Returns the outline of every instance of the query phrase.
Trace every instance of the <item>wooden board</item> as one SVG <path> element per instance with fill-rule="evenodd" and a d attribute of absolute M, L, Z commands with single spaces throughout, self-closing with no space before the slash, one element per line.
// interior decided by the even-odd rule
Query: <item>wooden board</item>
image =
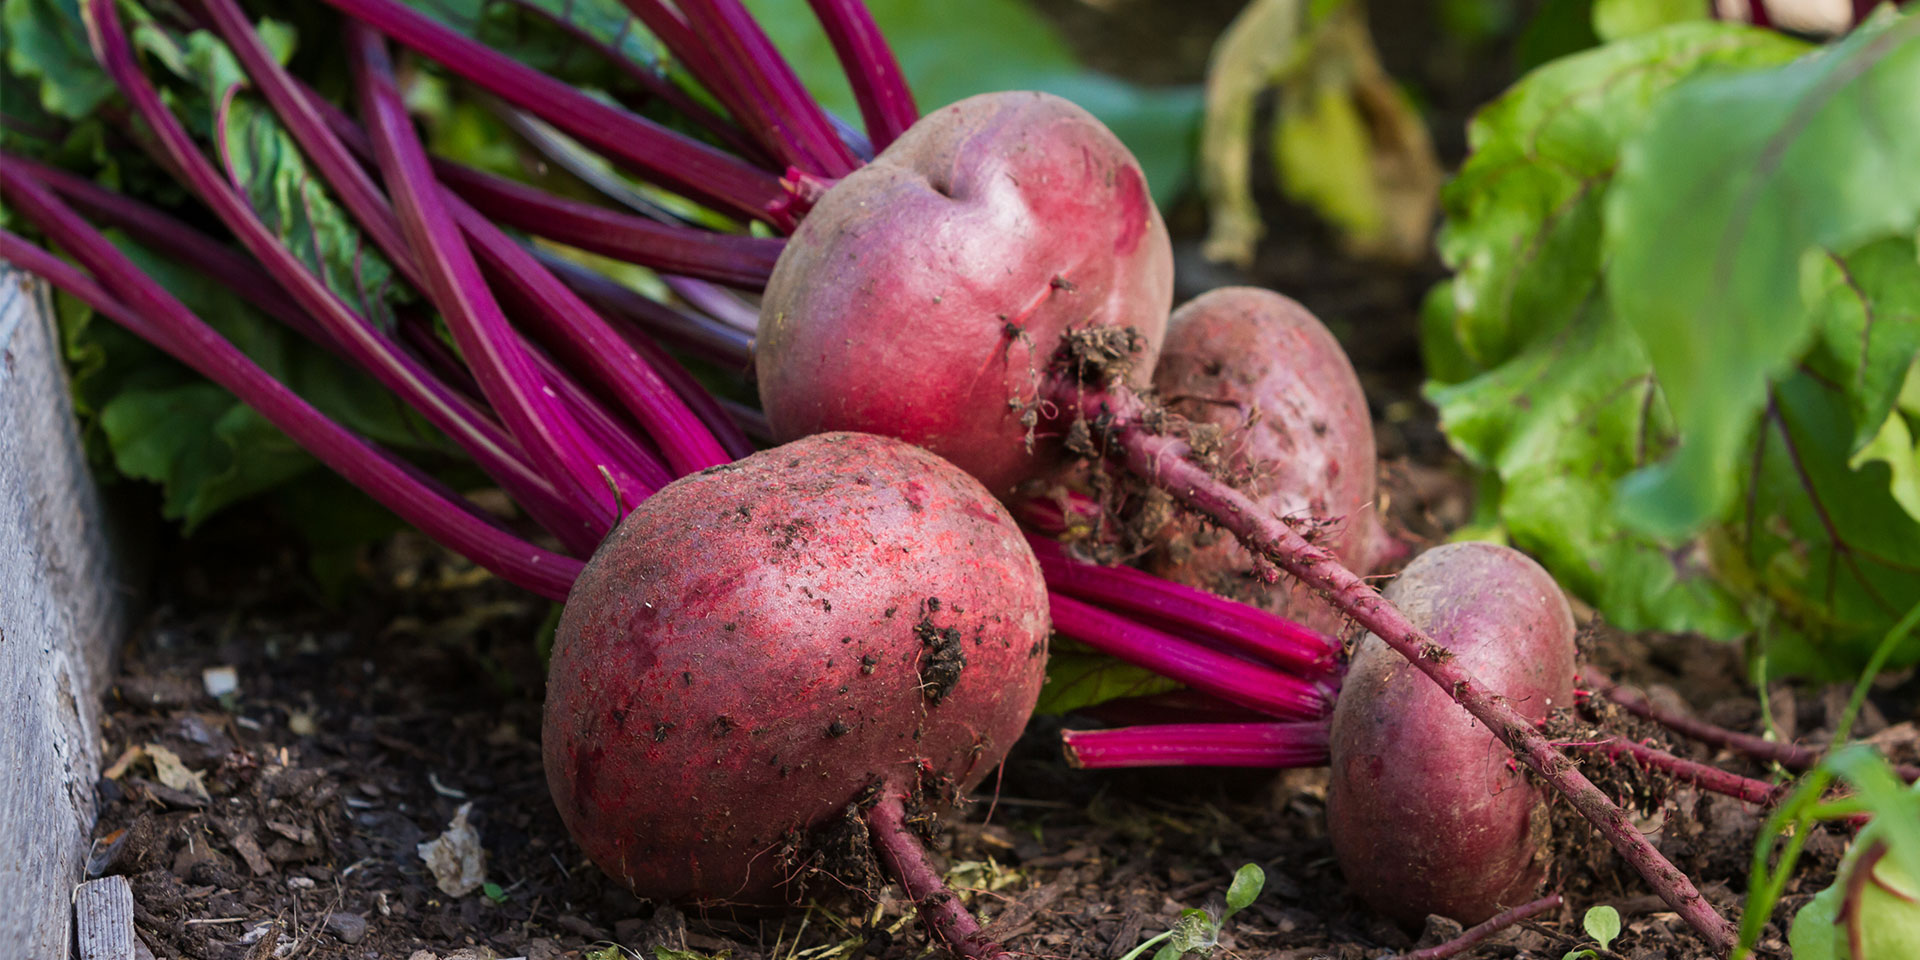
<path fill-rule="evenodd" d="M 132 596 L 114 562 L 100 495 L 89 478 L 74 422 L 45 288 L 0 264 L 0 957 L 66 960 L 72 941 L 72 896 L 81 876 L 95 811 L 94 790 L 100 763 L 99 713 L 114 644 L 122 636 Z"/>

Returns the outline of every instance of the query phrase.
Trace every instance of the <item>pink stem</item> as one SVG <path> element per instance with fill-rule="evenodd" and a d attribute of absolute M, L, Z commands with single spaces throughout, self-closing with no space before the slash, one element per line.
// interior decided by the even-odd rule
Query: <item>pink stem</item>
<path fill-rule="evenodd" d="M 869 138 L 875 150 L 883 150 L 915 122 L 919 115 L 914 99 L 893 53 L 865 5 L 859 0 L 808 0 L 831 42 L 853 88 Z"/>
<path fill-rule="evenodd" d="M 364 23 L 348 23 L 348 53 L 384 184 L 393 198 L 393 208 L 430 300 L 438 307 L 486 398 L 536 465 L 550 478 L 571 487 L 577 504 L 608 531 L 619 518 L 615 500 L 636 503 L 645 497 L 638 480 L 620 466 L 575 422 L 543 379 L 482 277 L 479 266 L 454 220 L 394 83 L 384 37 Z"/>
<path fill-rule="evenodd" d="M 1330 677 L 1338 674 L 1340 645 L 1331 637 L 1267 611 L 1154 576 L 1129 567 L 1107 566 L 1076 560 L 1058 541 L 1029 535 L 1029 541 L 1052 588 L 1074 598 L 1139 617 L 1169 631 L 1205 635 L 1243 654 L 1304 678 Z"/>
<path fill-rule="evenodd" d="M 1015 960 L 1015 956 L 985 935 L 977 922 L 947 885 L 929 860 L 925 848 L 908 825 L 901 797 L 896 788 L 884 786 L 876 804 L 867 812 L 871 840 L 888 872 L 901 883 L 929 934 L 947 946 L 961 960 Z"/>
<path fill-rule="evenodd" d="M 1064 636 L 1198 690 L 1277 718 L 1295 720 L 1318 719 L 1331 713 L 1332 689 L 1151 628 L 1120 615 L 1050 591 L 1049 596 L 1054 629 Z"/>
<path fill-rule="evenodd" d="M 1223 526 L 1249 548 L 1323 594 L 1332 605 L 1383 640 L 1436 683 L 1506 744 L 1522 762 L 1569 800 L 1608 840 L 1664 901 L 1718 951 L 1729 952 L 1737 941 L 1732 927 L 1713 908 L 1686 874 L 1674 866 L 1636 829 L 1627 815 L 1521 714 L 1458 665 L 1452 652 L 1426 635 L 1326 548 L 1316 545 L 1232 486 L 1214 477 L 1188 458 L 1189 448 L 1180 438 L 1155 433 L 1143 424 L 1144 403 L 1122 384 L 1101 391 L 1077 383 L 1056 381 L 1052 399 L 1063 410 L 1104 427 L 1130 469 L 1164 489 L 1195 512 Z"/>
<path fill-rule="evenodd" d="M 791 227 L 792 221 L 772 211 L 787 209 L 792 203 L 778 179 L 738 158 L 584 94 L 565 83 L 522 64 L 444 26 L 394 0 L 324 0 L 331 5 L 387 34 L 394 40 L 440 62 L 450 70 L 505 101 L 529 111 L 659 183 L 694 198 L 740 214 L 769 220 L 781 228 Z"/>
<path fill-rule="evenodd" d="M 1561 906 L 1564 900 L 1559 893 L 1550 895 L 1503 912 L 1465 931 L 1459 936 L 1445 943 L 1402 955 L 1398 960 L 1446 960 L 1473 947 L 1491 935 L 1515 924 Z"/>
<path fill-rule="evenodd" d="M 1063 744 L 1069 763 L 1080 769 L 1180 766 L 1258 767 L 1278 769 L 1323 766 L 1328 763 L 1329 724 L 1323 721 L 1287 723 L 1206 723 L 1154 725 L 1087 731 L 1063 731 Z"/>

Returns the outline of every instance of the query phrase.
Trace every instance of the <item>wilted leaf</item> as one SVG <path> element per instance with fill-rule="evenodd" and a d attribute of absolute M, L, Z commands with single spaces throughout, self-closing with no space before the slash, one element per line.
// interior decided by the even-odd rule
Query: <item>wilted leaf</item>
<path fill-rule="evenodd" d="M 1363 3 L 1343 3 L 1307 33 L 1305 60 L 1280 75 L 1281 98 L 1274 136 L 1280 186 L 1284 194 L 1315 209 L 1333 225 L 1344 247 L 1356 255 L 1411 262 L 1426 255 L 1442 174 L 1423 119 L 1380 64 L 1368 31 Z"/>
<path fill-rule="evenodd" d="M 454 897 L 465 896 L 485 884 L 485 850 L 481 847 L 479 833 L 468 820 L 473 804 L 465 803 L 460 806 L 445 831 L 431 841 L 417 845 L 417 852 L 435 878 L 436 885 L 442 892 Z"/>
<path fill-rule="evenodd" d="M 192 770 L 186 766 L 179 756 L 169 749 L 156 743 L 149 743 L 144 748 L 146 756 L 154 763 L 157 778 L 166 787 L 204 799 L 211 799 L 204 781 L 204 772 Z"/>
<path fill-rule="evenodd" d="M 1207 112 L 1202 144 L 1202 188 L 1209 201 L 1211 222 L 1205 250 L 1209 258 L 1248 265 L 1264 228 L 1252 196 L 1252 126 L 1257 98 L 1271 86 L 1281 91 L 1273 140 L 1280 187 L 1289 197 L 1314 208 L 1335 227 L 1346 248 L 1359 255 L 1414 261 L 1425 254 L 1441 174 L 1424 123 L 1378 61 L 1366 23 L 1364 5 L 1354 1 L 1306 5 L 1300 0 L 1254 0 L 1220 39 L 1209 67 Z"/>

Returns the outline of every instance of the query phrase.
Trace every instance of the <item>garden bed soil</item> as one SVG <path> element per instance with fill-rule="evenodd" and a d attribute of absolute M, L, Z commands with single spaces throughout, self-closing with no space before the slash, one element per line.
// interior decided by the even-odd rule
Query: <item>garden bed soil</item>
<path fill-rule="evenodd" d="M 657 947 L 737 960 L 899 960 L 926 955 L 925 939 L 895 892 L 877 904 L 824 901 L 787 913 L 740 917 L 640 903 L 607 880 L 570 843 L 547 795 L 538 742 L 541 667 L 532 641 L 549 609 L 408 534 L 368 557 L 367 583 L 341 604 L 317 596 L 296 557 L 216 533 L 191 545 L 160 588 L 158 608 L 127 645 L 107 706 L 103 755 L 115 761 L 97 786 L 102 810 L 89 872 L 129 876 L 140 935 L 158 958 L 380 958 L 589 957 L 615 943 L 651 960 Z M 1415 938 L 1373 915 L 1345 892 L 1323 832 L 1324 773 L 1239 771 L 1073 772 L 1060 757 L 1057 719 L 1038 720 L 1007 765 L 942 832 L 950 877 L 1012 949 L 1040 958 L 1116 958 L 1191 907 L 1218 906 L 1235 868 L 1252 861 L 1267 871 L 1266 894 L 1229 924 L 1221 955 L 1245 959 L 1378 957 L 1439 937 L 1442 924 Z M 1555 871 L 1571 906 L 1499 938 L 1477 956 L 1561 957 L 1580 935 L 1574 908 L 1613 902 L 1628 918 L 1619 954 L 1677 960 L 1708 955 L 1681 924 L 1577 828 Z M 1591 658 L 1610 672 L 1740 728 L 1755 728 L 1759 706 L 1742 691 L 1734 650 L 1695 639 L 1589 628 Z M 1668 826 L 1662 844 L 1724 910 L 1736 910 L 1759 817 L 1752 807 L 1677 791 L 1668 808 L 1688 811 L 1686 836 Z M 1399 463 L 1386 472 L 1398 527 L 1444 526 L 1466 493 L 1444 466 Z M 485 887 L 462 896 L 444 894 L 419 851 L 464 811 L 485 854 Z M 1910 760 L 1920 759 L 1913 727 L 1920 703 L 1913 679 L 1880 691 L 1861 725 Z M 1779 690 L 1772 710 L 1792 734 L 1817 739 L 1843 702 L 1838 691 Z M 1830 882 L 1842 839 L 1822 833 L 1778 917 Z M 1777 922 L 1762 944 L 1779 952 L 1783 929 Z"/>

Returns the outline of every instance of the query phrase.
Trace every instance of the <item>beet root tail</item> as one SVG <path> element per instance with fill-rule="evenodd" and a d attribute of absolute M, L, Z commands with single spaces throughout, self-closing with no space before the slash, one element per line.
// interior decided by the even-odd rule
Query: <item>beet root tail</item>
<path fill-rule="evenodd" d="M 872 843 L 888 873 L 902 884 L 918 911 L 921 922 L 933 938 L 947 947 L 960 960 L 1016 960 L 1016 956 L 985 935 L 976 919 L 946 884 L 929 860 L 926 849 L 907 822 L 907 815 L 898 789 L 882 788 L 878 801 L 866 812 Z"/>

